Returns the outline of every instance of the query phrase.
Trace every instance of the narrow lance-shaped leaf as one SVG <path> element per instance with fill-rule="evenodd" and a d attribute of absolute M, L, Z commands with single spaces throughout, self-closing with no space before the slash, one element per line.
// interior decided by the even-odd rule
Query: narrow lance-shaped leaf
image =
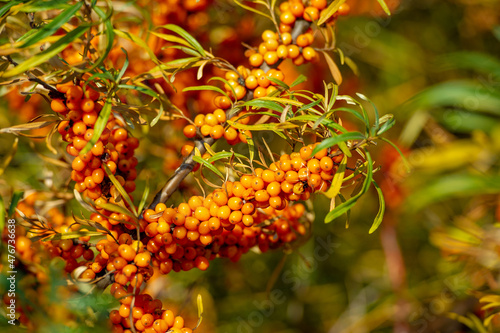
<path fill-rule="evenodd" d="M 24 48 L 30 46 L 46 37 L 53 35 L 61 26 L 69 21 L 78 11 L 82 7 L 83 2 L 78 2 L 65 10 L 49 23 L 43 26 L 35 33 L 31 35 L 24 42 L 19 48 Z"/>
<path fill-rule="evenodd" d="M 386 14 L 390 16 L 391 14 L 391 13 L 387 5 L 384 0 L 377 0 L 380 5 L 383 9 Z"/>
<path fill-rule="evenodd" d="M 325 218 L 325 223 L 329 223 L 350 210 L 354 206 L 357 201 L 363 194 L 367 192 L 369 187 L 372 182 L 373 172 L 373 166 L 371 156 L 368 151 L 365 151 L 366 156 L 367 160 L 367 166 L 366 175 L 360 192 L 355 195 L 339 205 L 333 210 L 328 213 Z"/>
<path fill-rule="evenodd" d="M 107 165 L 103 164 L 103 166 L 109 178 L 124 200 L 126 201 L 133 213 L 133 215 L 127 214 L 133 217 L 137 217 L 139 216 L 137 211 L 129 195 L 125 190 L 123 187 L 113 174 Z"/>
<path fill-rule="evenodd" d="M 326 22 L 327 20 L 337 12 L 339 8 L 346 0 L 335 0 L 325 9 L 321 11 L 321 14 L 317 23 L 318 26 L 320 26 Z"/>
<path fill-rule="evenodd" d="M 328 66 L 332 75 L 332 76 L 337 84 L 338 85 L 340 85 L 342 82 L 343 81 L 342 76 L 338 67 L 335 63 L 334 61 L 329 54 L 325 51 L 321 51 L 323 54 L 326 60 Z"/>
<path fill-rule="evenodd" d="M 170 24 L 168 24 L 163 26 L 163 28 L 170 30 L 178 34 L 188 42 L 201 56 L 206 57 L 206 55 L 205 51 L 198 41 L 185 30 L 180 27 L 176 25 Z"/>
<path fill-rule="evenodd" d="M 361 140 L 365 139 L 365 137 L 362 133 L 358 132 L 349 132 L 341 134 L 326 139 L 321 142 L 320 144 L 315 147 L 312 153 L 312 155 L 314 155 L 321 150 L 327 148 L 329 148 L 342 142 L 345 142 L 351 140 Z"/>
<path fill-rule="evenodd" d="M 374 180 L 372 180 L 372 184 L 373 184 L 377 192 L 379 199 L 379 210 L 369 231 L 370 234 L 377 230 L 381 223 L 382 222 L 385 211 L 385 201 L 383 193 L 381 189 L 378 185 Z"/>
<path fill-rule="evenodd" d="M 84 34 L 91 26 L 83 24 L 77 27 L 59 39 L 46 50 L 32 57 L 10 70 L 1 74 L 0 72 L 0 76 L 5 78 L 15 76 L 30 70 L 39 65 L 46 62 L 51 58 L 56 55 L 67 47 L 70 43 L 74 41 Z"/>
<path fill-rule="evenodd" d="M 207 161 L 199 156 L 193 156 L 193 160 L 198 163 L 199 163 L 213 172 L 222 179 L 224 179 L 224 177 L 223 175 L 217 168 Z"/>
<path fill-rule="evenodd" d="M 82 150 L 80 154 L 84 154 L 91 150 L 94 145 L 96 144 L 100 137 L 106 126 L 112 111 L 111 100 L 110 96 L 108 96 L 101 111 L 100 112 L 97 120 L 94 126 L 94 131 L 93 135 L 91 139 L 85 146 Z"/>

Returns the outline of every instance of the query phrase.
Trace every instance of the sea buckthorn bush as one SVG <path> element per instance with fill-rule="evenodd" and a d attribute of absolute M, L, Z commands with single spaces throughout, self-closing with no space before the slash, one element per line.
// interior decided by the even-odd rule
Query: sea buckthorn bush
<path fill-rule="evenodd" d="M 14 234 L 2 226 L 3 249 L 15 243 L 15 256 L 3 255 L 2 269 L 18 271 L 18 292 L 2 297 L 6 305 L 16 303 L 16 314 L 4 316 L 11 322 L 36 331 L 69 329 L 121 332 L 190 332 L 203 329 L 202 319 L 211 313 L 198 294 L 195 314 L 183 315 L 179 304 L 170 304 L 158 289 L 177 288 L 166 284 L 164 277 L 195 269 L 207 271 L 212 262 L 228 259 L 235 263 L 249 252 L 263 253 L 277 249 L 290 254 L 311 237 L 313 224 L 332 221 L 349 214 L 358 200 L 373 187 L 381 203 L 369 232 L 374 232 L 382 221 L 385 208 L 384 197 L 372 175 L 379 169 L 368 148 L 382 141 L 392 144 L 382 135 L 395 124 L 390 114 L 380 117 L 375 106 L 362 93 L 354 96 L 338 93 L 343 78 L 334 58 L 336 21 L 351 12 L 345 1 L 256 1 L 246 4 L 239 1 L 139 1 L 135 3 L 83 1 L 36 1 L 8 3 L 0 8 L 1 19 L 10 23 L 3 28 L 0 77 L 15 124 L 2 129 L 1 133 L 15 138 L 13 147 L 30 147 L 37 169 L 45 162 L 49 167 L 38 173 L 39 184 L 15 184 L 2 202 L 2 215 L 17 222 Z M 226 5 L 268 25 L 253 35 L 233 35 L 209 14 Z M 315 217 L 313 199 L 323 195 L 331 202 L 328 214 L 322 219 Z M 298 67 L 326 63 L 327 72 L 299 74 Z M 236 38 L 240 58 L 221 47 L 226 39 Z M 320 90 L 308 89 L 305 80 L 317 81 Z M 13 148 L 6 163 L 17 154 Z M 252 23 L 244 20 L 239 28 Z M 221 45 L 210 45 L 215 38 Z"/>

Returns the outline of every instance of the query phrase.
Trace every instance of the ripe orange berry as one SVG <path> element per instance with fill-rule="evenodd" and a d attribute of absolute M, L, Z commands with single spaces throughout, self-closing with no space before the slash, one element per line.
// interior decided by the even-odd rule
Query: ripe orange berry
<path fill-rule="evenodd" d="M 241 198 L 235 197 L 229 198 L 227 206 L 232 210 L 240 210 L 243 205 L 243 202 Z"/>
<path fill-rule="evenodd" d="M 143 252 L 137 254 L 134 259 L 134 263 L 139 267 L 148 267 L 151 261 L 151 254 L 148 252 Z"/>
<path fill-rule="evenodd" d="M 310 5 L 320 10 L 321 10 L 327 7 L 327 0 L 310 0 Z"/>
<path fill-rule="evenodd" d="M 68 110 L 63 100 L 61 99 L 53 99 L 51 102 L 51 109 L 55 112 L 60 113 L 65 112 Z"/>
<path fill-rule="evenodd" d="M 307 21 L 314 21 L 318 20 L 319 16 L 319 12 L 318 8 L 310 6 L 309 6 L 307 7 L 306 7 L 303 14 L 303 18 Z"/>
<path fill-rule="evenodd" d="M 258 202 L 264 202 L 268 201 L 270 197 L 269 193 L 265 190 L 259 190 L 255 192 L 255 200 Z"/>
<path fill-rule="evenodd" d="M 249 61 L 250 65 L 254 67 L 258 67 L 261 66 L 264 61 L 264 59 L 263 55 L 259 53 L 255 53 L 249 57 Z"/>
<path fill-rule="evenodd" d="M 256 77 L 254 75 L 250 75 L 246 78 L 245 82 L 245 86 L 249 89 L 254 89 L 258 86 L 258 82 Z"/>
<path fill-rule="evenodd" d="M 292 4 L 291 3 L 290 10 L 295 17 L 301 17 L 303 14 L 304 10 L 304 6 L 301 2 L 297 2 Z"/>
<path fill-rule="evenodd" d="M 306 34 L 302 34 L 298 36 L 296 40 L 296 44 L 301 47 L 306 47 L 310 45 L 311 44 L 308 37 L 307 38 Z"/>
<path fill-rule="evenodd" d="M 204 125 L 205 123 L 205 115 L 203 114 L 197 114 L 199 115 L 195 116 L 194 120 L 193 120 L 196 127 L 200 127 Z"/>
<path fill-rule="evenodd" d="M 326 156 L 322 158 L 321 157 L 320 164 L 320 168 L 324 171 L 330 171 L 333 169 L 334 165 L 333 161 L 330 157 Z"/>
<path fill-rule="evenodd" d="M 188 138 L 193 138 L 195 137 L 197 133 L 196 132 L 196 127 L 193 125 L 186 125 L 183 130 L 183 134 Z"/>
<path fill-rule="evenodd" d="M 272 39 L 276 40 L 277 38 L 276 33 L 274 31 L 270 30 L 265 30 L 262 34 L 261 36 L 262 40 L 266 41 Z"/>
<path fill-rule="evenodd" d="M 279 59 L 278 54 L 274 51 L 267 51 L 264 55 L 264 60 L 269 66 L 273 65 L 277 63 Z"/>
<path fill-rule="evenodd" d="M 212 128 L 210 134 L 211 137 L 216 140 L 221 138 L 224 134 L 225 133 L 224 129 L 221 125 L 217 125 L 213 127 Z"/>
<path fill-rule="evenodd" d="M 317 55 L 317 53 L 313 48 L 308 46 L 309 47 L 305 47 L 302 51 L 302 54 L 305 60 L 310 61 L 314 60 Z"/>
<path fill-rule="evenodd" d="M 298 46 L 293 44 L 288 46 L 288 57 L 292 59 L 293 59 L 297 58 L 300 54 L 300 50 Z"/>
<path fill-rule="evenodd" d="M 284 11 L 280 16 L 280 22 L 287 25 L 291 25 L 295 22 L 296 18 L 292 12 L 290 11 Z"/>
<path fill-rule="evenodd" d="M 223 109 L 227 109 L 231 107 L 232 103 L 230 99 L 228 97 L 224 96 L 216 96 L 214 99 L 214 103 L 217 108 Z"/>
<path fill-rule="evenodd" d="M 255 87 L 254 94 L 254 98 L 266 97 L 265 96 L 267 95 L 267 91 L 265 87 L 260 86 L 256 88 Z"/>
<path fill-rule="evenodd" d="M 223 124 L 226 120 L 226 116 L 225 112 L 221 109 L 218 109 L 214 110 L 213 114 L 216 118 L 219 124 Z"/>
<path fill-rule="evenodd" d="M 83 96 L 83 91 L 81 87 L 77 86 L 71 86 L 66 93 L 66 96 L 68 99 L 77 100 L 81 99 Z"/>
<path fill-rule="evenodd" d="M 233 141 L 233 140 L 237 139 L 238 135 L 238 134 L 237 130 L 233 127 L 230 127 L 226 129 L 224 133 L 224 138 L 229 141 Z"/>
<path fill-rule="evenodd" d="M 190 142 L 186 144 L 181 148 L 181 155 L 185 157 L 189 155 L 190 155 L 194 148 L 194 143 Z"/>

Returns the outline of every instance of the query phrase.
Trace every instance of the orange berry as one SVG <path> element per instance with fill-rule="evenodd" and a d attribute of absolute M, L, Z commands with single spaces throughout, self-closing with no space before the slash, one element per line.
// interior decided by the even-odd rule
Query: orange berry
<path fill-rule="evenodd" d="M 258 67 L 261 66 L 264 61 L 264 57 L 259 53 L 255 53 L 249 57 L 249 61 L 250 65 L 254 67 Z"/>
<path fill-rule="evenodd" d="M 226 119 L 226 115 L 224 111 L 221 109 L 217 109 L 215 110 L 214 110 L 213 114 L 216 118 L 219 124 L 221 124 L 225 123 Z"/>
<path fill-rule="evenodd" d="M 264 55 L 264 60 L 269 66 L 273 65 L 277 63 L 279 59 L 278 54 L 274 51 L 267 51 Z"/>
<path fill-rule="evenodd" d="M 300 50 L 298 46 L 293 44 L 288 46 L 288 57 L 292 59 L 293 59 L 297 58 L 300 54 Z"/>
<path fill-rule="evenodd" d="M 134 263 L 139 267 L 148 267 L 151 261 L 151 254 L 148 252 L 143 252 L 137 254 L 134 259 Z"/>
<path fill-rule="evenodd" d="M 230 99 L 228 97 L 224 96 L 218 96 L 214 98 L 214 103 L 217 108 L 223 109 L 227 109 L 231 107 L 232 103 Z"/>
<path fill-rule="evenodd" d="M 310 0 L 310 5 L 320 10 L 321 10 L 327 7 L 327 0 Z"/>
<path fill-rule="evenodd" d="M 243 205 L 243 202 L 241 198 L 235 197 L 229 198 L 227 206 L 232 210 L 240 210 Z"/>
<path fill-rule="evenodd" d="M 255 192 L 255 200 L 258 202 L 264 202 L 268 201 L 270 197 L 269 193 L 265 190 L 259 190 Z"/>
<path fill-rule="evenodd" d="M 318 20 L 319 16 L 319 12 L 318 8 L 310 6 L 309 6 L 304 9 L 303 18 L 307 21 L 314 21 Z"/>
<path fill-rule="evenodd" d="M 68 110 L 63 100 L 61 99 L 53 99 L 51 102 L 51 109 L 55 112 L 60 113 L 65 112 Z"/>
<path fill-rule="evenodd" d="M 291 3 L 290 10 L 295 17 L 300 17 L 303 15 L 304 11 L 304 6 L 301 2 L 297 2 L 292 4 Z"/>
<path fill-rule="evenodd" d="M 196 132 L 196 127 L 193 125 L 186 125 L 183 130 L 183 134 L 188 138 L 193 138 L 195 137 L 197 133 Z"/>
<path fill-rule="evenodd" d="M 228 141 L 232 141 L 238 138 L 238 134 L 237 130 L 233 127 L 230 127 L 226 129 L 224 133 L 224 138 Z"/>
<path fill-rule="evenodd" d="M 291 11 L 285 11 L 281 13 L 280 18 L 280 22 L 287 25 L 291 25 L 295 22 L 296 18 Z"/>
<path fill-rule="evenodd" d="M 260 86 L 256 88 L 255 87 L 254 94 L 254 98 L 266 97 L 265 96 L 267 95 L 267 91 L 265 87 Z"/>

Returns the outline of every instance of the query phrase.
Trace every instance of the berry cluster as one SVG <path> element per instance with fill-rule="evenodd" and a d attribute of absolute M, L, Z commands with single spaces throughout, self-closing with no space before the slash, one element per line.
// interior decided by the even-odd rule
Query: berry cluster
<path fill-rule="evenodd" d="M 93 137 L 95 125 L 103 105 L 99 93 L 90 87 L 86 87 L 85 93 L 81 86 L 69 83 L 57 85 L 58 91 L 65 94 L 65 99 L 52 99 L 51 104 L 52 110 L 60 114 L 65 119 L 58 124 L 58 130 L 64 141 L 68 142 L 66 149 L 68 154 L 75 157 L 72 162 L 72 168 L 71 179 L 76 182 L 75 187 L 77 191 L 94 200 L 110 200 L 115 189 L 106 173 L 105 164 L 127 192 L 132 193 L 135 189 L 134 179 L 138 176 L 135 168 L 138 162 L 133 152 L 139 146 L 139 141 L 135 137 L 130 137 L 122 122 L 111 114 L 105 128 L 97 141 L 89 151 L 82 155 L 81 151 Z"/>

